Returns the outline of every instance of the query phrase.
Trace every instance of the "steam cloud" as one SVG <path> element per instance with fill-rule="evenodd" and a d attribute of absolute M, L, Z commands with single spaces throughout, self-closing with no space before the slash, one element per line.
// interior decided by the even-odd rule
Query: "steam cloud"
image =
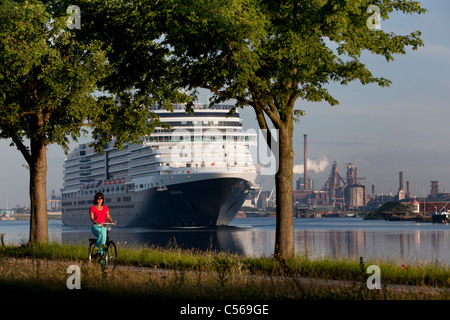
<path fill-rule="evenodd" d="M 307 159 L 307 167 L 308 171 L 313 171 L 317 173 L 324 171 L 330 164 L 329 160 L 324 156 L 322 156 L 317 160 L 315 160 Z M 304 172 L 304 166 L 303 164 L 301 165 L 294 165 L 293 169 L 293 173 L 296 174 L 303 174 Z"/>

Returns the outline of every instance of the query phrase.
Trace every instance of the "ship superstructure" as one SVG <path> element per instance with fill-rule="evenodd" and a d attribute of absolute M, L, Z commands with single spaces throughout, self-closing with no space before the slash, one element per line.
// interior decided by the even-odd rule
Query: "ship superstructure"
<path fill-rule="evenodd" d="M 227 225 L 234 217 L 242 205 L 256 177 L 256 171 L 249 149 L 256 144 L 256 134 L 243 132 L 241 120 L 238 113 L 228 114 L 234 106 L 224 105 L 209 106 L 197 104 L 193 108 L 194 114 L 185 113 L 185 105 L 173 105 L 173 111 L 154 109 L 163 123 L 169 124 L 170 128 L 157 127 L 153 134 L 142 138 L 142 142 L 138 144 L 125 144 L 121 150 L 114 149 L 112 143 L 104 147 L 104 153 L 97 155 L 89 144 L 81 144 L 69 154 L 64 164 L 64 180 L 62 192 L 62 220 L 64 224 L 82 226 L 90 224 L 89 210 L 96 192 L 103 192 L 105 196 L 105 204 L 109 207 L 111 215 L 122 226 L 166 227 L 215 226 Z"/>

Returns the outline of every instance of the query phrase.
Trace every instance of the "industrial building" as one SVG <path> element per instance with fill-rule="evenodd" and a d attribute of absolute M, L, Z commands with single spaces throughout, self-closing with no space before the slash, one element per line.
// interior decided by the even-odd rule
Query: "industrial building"
<path fill-rule="evenodd" d="M 314 190 L 314 181 L 310 179 L 308 179 L 308 182 L 305 186 L 305 178 L 299 178 L 296 182 L 296 190 L 302 190 L 300 191 L 310 190 Z"/>
<path fill-rule="evenodd" d="M 305 178 L 299 178 L 297 181 L 297 190 L 293 191 L 293 196 L 294 204 L 303 205 L 330 205 L 335 208 L 344 209 L 360 209 L 366 206 L 367 199 L 365 186 L 359 183 L 359 181 L 365 178 L 357 177 L 357 168 L 350 163 L 347 164 L 347 172 L 346 179 L 343 179 L 339 174 L 337 170 L 337 163 L 334 162 L 328 179 L 320 191 L 315 191 L 312 187 L 305 191 L 304 184 Z M 310 180 L 309 186 L 313 186 L 315 184 Z"/>
<path fill-rule="evenodd" d="M 360 183 L 366 178 L 358 176 L 357 168 L 351 163 L 346 163 L 346 174 L 343 178 L 338 172 L 338 166 L 336 160 L 332 165 L 328 179 L 320 190 L 315 190 L 314 185 L 314 181 L 308 177 L 307 156 L 307 135 L 304 133 L 304 171 L 303 176 L 296 180 L 296 190 L 293 191 L 293 198 L 294 206 L 300 207 L 321 206 L 327 206 L 338 209 L 349 210 L 373 209 L 378 207 L 388 201 L 396 201 L 407 202 L 411 205 L 415 201 L 414 208 L 423 212 L 428 213 L 441 208 L 446 202 L 450 201 L 450 195 L 445 188 L 443 193 L 439 192 L 439 181 L 431 181 L 430 192 L 429 196 L 425 199 L 418 198 L 414 200 L 410 190 L 410 181 L 406 181 L 406 190 L 404 187 L 404 178 L 403 171 L 399 171 L 399 186 L 396 194 L 392 191 L 388 194 L 375 194 L 375 185 L 372 185 L 371 195 L 366 191 L 366 187 Z"/>
<path fill-rule="evenodd" d="M 327 181 L 319 191 L 314 191 L 314 181 L 308 178 L 307 155 L 307 136 L 305 133 L 304 138 L 304 177 L 299 178 L 296 182 L 297 189 L 293 191 L 293 200 L 295 205 L 330 205 L 335 208 L 344 209 L 360 209 L 366 206 L 367 200 L 365 186 L 361 185 L 360 181 L 366 179 L 358 176 L 356 167 L 350 163 L 346 164 L 347 169 L 346 180 L 339 175 L 336 162 L 333 163 L 329 177 Z"/>

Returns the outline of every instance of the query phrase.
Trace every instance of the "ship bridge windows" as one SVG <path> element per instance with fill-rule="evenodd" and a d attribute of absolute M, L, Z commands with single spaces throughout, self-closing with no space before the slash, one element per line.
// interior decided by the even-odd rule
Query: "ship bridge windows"
<path fill-rule="evenodd" d="M 204 120 L 186 121 L 182 120 L 184 121 L 171 121 L 163 122 L 170 125 L 174 127 L 178 127 L 180 126 L 185 127 L 196 126 L 200 126 L 226 127 L 240 127 L 242 126 L 240 121 L 230 121 L 208 120 Z M 161 132 L 170 132 L 174 130 L 172 129 L 161 129 L 159 128 L 155 130 L 156 133 Z"/>
<path fill-rule="evenodd" d="M 209 110 L 232 110 L 236 107 L 234 105 L 216 104 L 212 105 L 208 104 L 194 103 L 191 107 L 194 111 L 195 112 L 202 112 L 202 110 L 206 110 L 205 112 Z M 172 104 L 172 109 L 173 111 L 168 111 L 161 109 L 158 105 L 154 105 L 150 107 L 151 110 L 160 111 L 164 111 L 169 114 L 174 111 L 178 110 L 182 111 L 182 112 L 186 113 L 186 104 Z"/>
<path fill-rule="evenodd" d="M 191 118 L 206 117 L 211 117 L 230 118 L 239 117 L 239 113 L 237 112 L 230 115 L 228 115 L 228 112 L 223 112 L 213 111 L 215 112 L 209 111 L 211 112 L 196 111 L 193 115 L 185 113 L 186 112 L 176 112 L 170 113 L 172 112 L 165 113 L 161 113 L 161 118 L 174 118 L 187 117 Z M 225 109 L 228 110 L 230 109 Z"/>

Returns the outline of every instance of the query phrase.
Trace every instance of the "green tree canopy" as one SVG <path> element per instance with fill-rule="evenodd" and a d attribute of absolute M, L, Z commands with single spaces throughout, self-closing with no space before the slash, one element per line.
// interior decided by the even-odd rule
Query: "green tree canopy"
<path fill-rule="evenodd" d="M 127 21 L 136 27 L 140 20 L 134 21 L 131 16 L 126 17 L 129 8 L 116 1 L 121 6 L 108 17 L 109 1 L 102 1 L 105 7 L 95 8 L 99 1 L 86 1 L 85 5 L 101 17 L 99 22 L 82 13 L 82 29 L 68 29 L 68 6 L 74 4 L 56 0 L 46 1 L 30 0 L 24 1 L 0 0 L 0 138 L 12 140 L 12 144 L 22 153 L 30 171 L 30 205 L 31 209 L 30 242 L 44 242 L 48 240 L 46 189 L 46 147 L 50 144 L 58 144 L 67 151 L 69 139 L 76 140 L 90 129 L 96 142 L 96 150 L 101 152 L 103 144 L 114 139 L 118 148 L 125 142 L 137 142 L 145 134 L 152 132 L 158 121 L 148 106 L 163 100 L 161 90 L 156 90 L 164 80 L 159 77 L 153 77 L 153 69 L 145 73 L 145 80 L 136 85 L 135 68 L 149 66 L 141 63 L 150 59 L 152 49 L 144 42 L 139 50 L 148 54 L 139 61 L 127 62 L 129 53 L 140 47 L 136 41 L 132 44 L 125 42 L 127 32 L 131 32 L 123 22 Z M 114 38 L 114 49 L 109 38 L 105 38 L 102 29 L 107 25 L 115 36 L 124 38 Z M 171 89 L 165 86 L 164 91 L 166 97 Z M 152 92 L 152 96 L 141 93 L 148 90 Z M 177 90 L 172 96 L 182 96 Z"/>
<path fill-rule="evenodd" d="M 334 82 L 344 85 L 357 79 L 364 85 L 374 83 L 384 87 L 390 84 L 389 80 L 372 74 L 367 66 L 360 59 L 363 51 L 383 56 L 391 62 L 396 54 L 405 54 L 407 47 L 416 49 L 423 44 L 418 31 L 405 35 L 397 35 L 368 27 L 368 20 L 374 18 L 367 11 L 370 5 L 376 5 L 380 10 L 381 19 L 387 19 L 394 10 L 409 14 L 426 12 L 418 2 L 402 0 L 305 0 L 297 1 L 241 0 L 226 1 L 218 0 L 168 0 L 163 2 L 165 8 L 162 12 L 167 15 L 164 42 L 172 51 L 172 60 L 175 66 L 174 75 L 182 86 L 194 91 L 198 88 L 205 88 L 213 92 L 212 104 L 235 98 L 237 107 L 249 106 L 253 108 L 261 129 L 268 129 L 270 125 L 279 130 L 279 169 L 275 177 L 277 205 L 277 220 L 275 253 L 286 258 L 294 253 L 292 198 L 293 162 L 294 152 L 292 145 L 294 121 L 304 114 L 296 102 L 306 101 L 313 102 L 325 101 L 334 106 L 339 102 L 327 89 L 328 84 Z"/>

